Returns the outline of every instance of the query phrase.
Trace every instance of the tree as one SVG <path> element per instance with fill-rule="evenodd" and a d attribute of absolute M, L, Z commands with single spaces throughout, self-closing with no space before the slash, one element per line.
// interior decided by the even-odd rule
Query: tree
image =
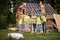
<path fill-rule="evenodd" d="M 0 0 L 0 27 L 1 25 L 0 30 L 2 28 L 6 28 L 10 25 L 8 24 L 15 24 L 15 19 L 16 21 L 15 17 L 15 13 L 11 14 L 13 13 L 10 13 L 9 8 L 10 10 L 10 4 L 8 0 Z"/>
<path fill-rule="evenodd" d="M 8 3 L 8 0 L 0 0 L 0 25 L 1 27 L 0 28 L 6 28 L 8 26 L 7 17 L 9 16 L 7 16 L 9 8 L 10 7 Z"/>
<path fill-rule="evenodd" d="M 58 13 L 59 15 L 60 13 L 60 0 L 54 0 L 56 1 L 56 5 L 54 6 Z"/>

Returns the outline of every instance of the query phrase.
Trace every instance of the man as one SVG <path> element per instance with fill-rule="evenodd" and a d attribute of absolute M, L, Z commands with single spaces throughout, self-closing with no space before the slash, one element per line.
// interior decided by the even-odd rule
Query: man
<path fill-rule="evenodd" d="M 41 16 L 42 23 L 43 33 L 46 33 L 46 16 L 44 15 Z"/>
<path fill-rule="evenodd" d="M 36 25 L 37 33 L 41 32 L 40 31 L 40 27 L 42 23 L 41 22 L 40 16 L 38 16 L 36 21 Z"/>

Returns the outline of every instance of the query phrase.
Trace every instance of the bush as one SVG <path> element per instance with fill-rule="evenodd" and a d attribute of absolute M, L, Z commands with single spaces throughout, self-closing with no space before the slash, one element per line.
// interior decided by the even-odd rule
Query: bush
<path fill-rule="evenodd" d="M 56 3 L 60 3 L 60 0 L 56 0 Z"/>
<path fill-rule="evenodd" d="M 6 18 L 8 16 L 0 15 L 0 29 L 2 29 L 3 27 L 3 29 L 7 28 L 8 24 Z"/>
<path fill-rule="evenodd" d="M 60 15 L 60 4 L 57 4 L 54 6 L 56 10 Z"/>
<path fill-rule="evenodd" d="M 58 9 L 60 8 L 60 4 L 58 4 L 54 6 L 57 10 Z"/>

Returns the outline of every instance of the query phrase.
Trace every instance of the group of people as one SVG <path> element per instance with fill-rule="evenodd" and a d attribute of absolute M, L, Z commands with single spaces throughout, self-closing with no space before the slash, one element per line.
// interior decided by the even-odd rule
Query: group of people
<path fill-rule="evenodd" d="M 19 32 L 25 31 L 29 32 L 27 31 L 31 32 L 35 33 L 33 32 L 38 33 L 46 33 L 46 13 L 45 15 L 44 11 L 40 13 L 39 13 L 36 11 L 34 9 L 32 13 L 30 13 L 32 15 L 29 15 L 29 13 L 25 13 L 27 12 L 22 10 L 21 11 L 21 7 L 18 11 L 19 12 L 18 15 L 18 19 L 17 23 L 19 28 Z M 38 11 L 40 12 L 40 10 Z M 23 29 L 23 27 L 24 27 L 24 28 Z"/>

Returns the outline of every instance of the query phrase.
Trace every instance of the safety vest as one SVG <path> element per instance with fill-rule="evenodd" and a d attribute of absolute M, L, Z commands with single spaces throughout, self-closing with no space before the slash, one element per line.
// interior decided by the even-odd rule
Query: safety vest
<path fill-rule="evenodd" d="M 40 17 L 37 17 L 36 24 L 41 24 L 42 23 Z"/>
<path fill-rule="evenodd" d="M 29 18 L 31 18 L 27 15 L 25 15 L 24 20 L 24 22 L 29 22 Z"/>
<path fill-rule="evenodd" d="M 17 22 L 20 24 L 22 24 L 22 20 L 23 21 L 21 17 L 20 20 Z"/>
<path fill-rule="evenodd" d="M 42 21 L 42 22 L 46 22 L 46 17 L 44 16 L 41 17 Z"/>

